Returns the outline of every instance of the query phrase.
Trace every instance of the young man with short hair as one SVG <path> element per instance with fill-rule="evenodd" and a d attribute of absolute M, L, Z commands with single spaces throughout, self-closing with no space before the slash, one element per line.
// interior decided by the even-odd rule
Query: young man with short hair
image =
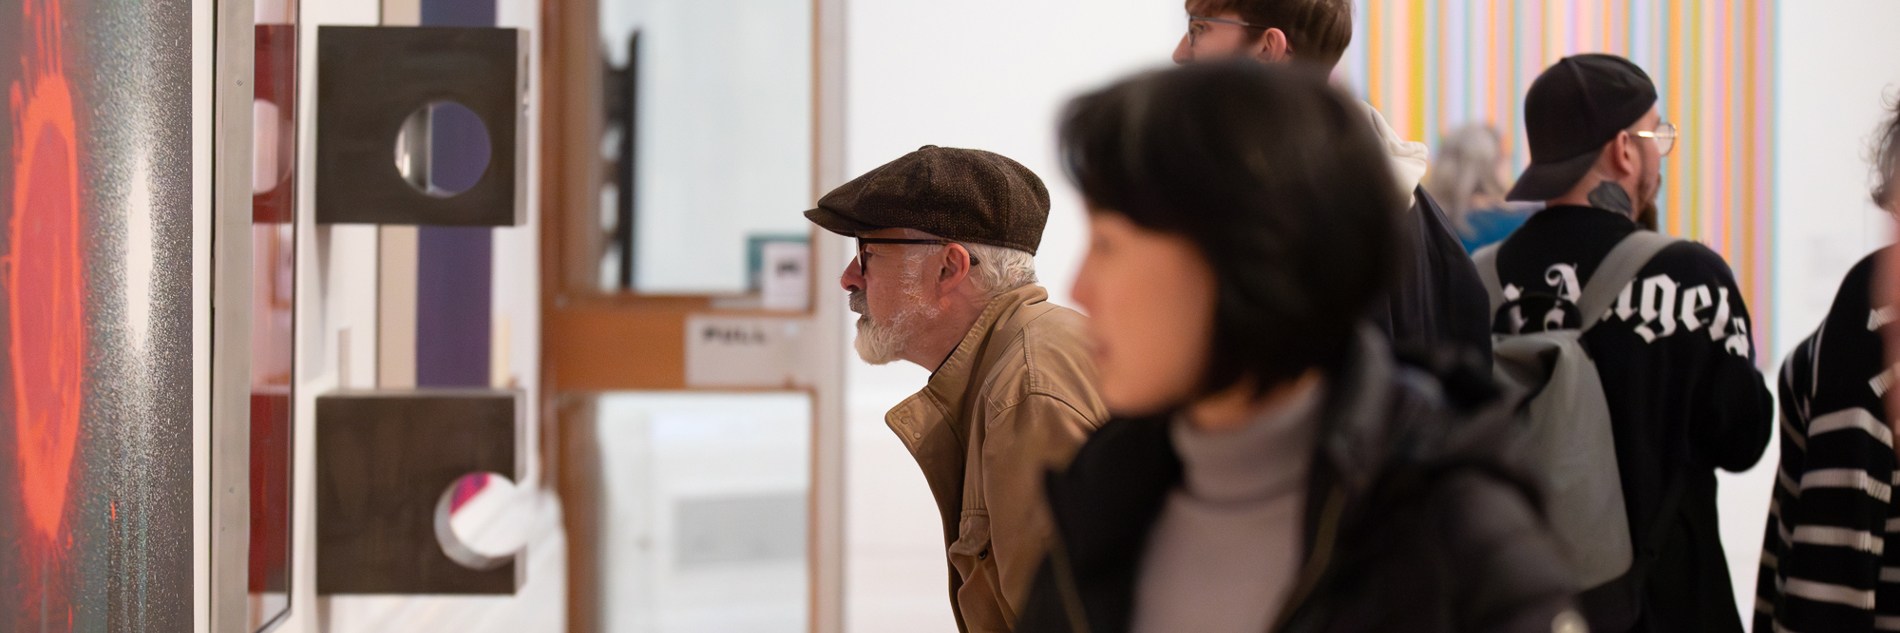
<path fill-rule="evenodd" d="M 1593 631 L 1716 632 L 1741 632 L 1717 518 L 1715 468 L 1738 472 L 1753 467 L 1765 449 L 1771 428 L 1772 400 L 1755 365 L 1755 349 L 1747 307 L 1726 260 L 1703 245 L 1683 239 L 1658 251 L 1622 290 L 1612 309 L 1582 335 L 1581 343 L 1595 361 L 1606 400 L 1635 558 L 1630 573 L 1583 593 L 1580 603 Z M 1581 327 L 1576 304 L 1585 286 L 1616 245 L 1641 229 L 1634 218 L 1658 195 L 1661 161 L 1675 145 L 1677 130 L 1660 118 L 1655 85 L 1642 69 L 1621 56 L 1586 54 L 1561 59 L 1535 79 L 1525 99 L 1524 113 L 1532 161 L 1506 198 L 1548 204 L 1505 241 L 1476 254 L 1481 261 L 1493 258 L 1503 302 L 1496 312 L 1495 331 L 1510 334 Z"/>
<path fill-rule="evenodd" d="M 940 509 L 947 552 L 951 606 L 961 632 L 1007 633 L 1014 626 L 1053 528 L 1041 493 L 1045 472 L 1060 466 L 1108 414 L 1094 387 L 1095 375 L 1081 314 L 1047 301 L 1047 291 L 1036 284 L 1033 261 L 1050 207 L 1049 194 L 1039 177 L 1011 159 L 985 151 L 926 146 L 865 174 L 825 195 L 805 217 L 829 231 L 857 238 L 858 254 L 839 279 L 858 315 L 856 349 L 872 365 L 905 360 L 933 371 L 925 388 L 889 411 L 885 420 L 917 460 Z"/>
<path fill-rule="evenodd" d="M 1384 301 L 1385 305 L 1374 309 L 1374 320 L 1391 338 L 1397 351 L 1428 353 L 1441 348 L 1459 349 L 1465 359 L 1489 369 L 1491 344 L 1486 292 L 1470 259 L 1438 205 L 1420 185 L 1428 167 L 1428 150 L 1423 143 L 1402 139 L 1372 105 L 1360 102 L 1363 113 L 1377 134 L 1399 189 L 1410 204 L 1401 221 L 1401 237 L 1409 252 L 1399 263 L 1399 277 Z M 1188 27 L 1172 57 L 1177 64 L 1245 58 L 1263 63 L 1291 63 L 1329 74 L 1337 64 L 1352 38 L 1352 0 L 1187 0 Z"/>

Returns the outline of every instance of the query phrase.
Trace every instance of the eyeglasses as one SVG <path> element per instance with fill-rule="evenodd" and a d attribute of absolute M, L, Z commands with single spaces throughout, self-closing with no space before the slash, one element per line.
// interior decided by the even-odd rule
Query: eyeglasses
<path fill-rule="evenodd" d="M 1261 29 L 1270 28 L 1245 22 L 1205 16 L 1198 16 L 1189 14 L 1187 34 L 1189 45 L 1193 46 L 1197 44 L 1198 37 L 1204 29 L 1199 27 L 1199 23 L 1214 23 L 1234 25 L 1246 28 Z"/>
<path fill-rule="evenodd" d="M 868 262 L 872 253 L 867 249 L 870 244 L 883 244 L 932 245 L 945 246 L 956 243 L 950 240 L 938 239 L 871 238 L 863 237 L 857 237 L 858 260 L 861 277 L 868 277 Z M 973 267 L 979 263 L 975 255 L 969 255 L 969 263 Z"/>
<path fill-rule="evenodd" d="M 1631 134 L 1638 137 L 1649 138 L 1656 141 L 1660 156 L 1670 154 L 1679 136 L 1679 130 L 1673 123 L 1663 122 L 1653 131 L 1632 131 Z"/>

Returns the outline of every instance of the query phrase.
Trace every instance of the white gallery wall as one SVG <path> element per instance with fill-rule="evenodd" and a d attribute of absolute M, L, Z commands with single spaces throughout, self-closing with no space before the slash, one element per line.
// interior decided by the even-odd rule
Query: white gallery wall
<path fill-rule="evenodd" d="M 1773 346 L 1777 360 L 1819 325 L 1846 271 L 1869 252 L 1892 241 L 1891 218 L 1873 205 L 1867 194 L 1870 175 L 1867 153 L 1884 105 L 1900 97 L 1900 39 L 1893 30 L 1900 22 L 1900 3 L 1889 0 L 1826 0 L 1818 2 L 1782 2 L 1778 23 L 1776 91 L 1775 284 L 1777 296 Z"/>
<path fill-rule="evenodd" d="M 1053 131 L 1058 113 L 1069 98 L 1132 71 L 1165 65 L 1186 23 L 1181 3 L 1167 0 L 855 0 L 848 3 L 846 171 L 852 178 L 927 144 L 991 150 L 1023 163 L 1049 185 L 1053 208 L 1037 258 L 1038 273 L 1056 303 L 1071 305 L 1068 291 L 1085 241 L 1082 202 L 1058 168 Z M 949 606 L 941 524 L 925 481 L 901 442 L 883 425 L 883 412 L 924 385 L 928 372 L 911 364 L 870 367 L 851 355 L 847 375 L 848 455 L 846 621 L 847 631 L 956 632 Z M 820 271 L 824 292 L 837 288 L 835 271 Z M 845 300 L 843 291 L 819 293 L 820 299 Z"/>

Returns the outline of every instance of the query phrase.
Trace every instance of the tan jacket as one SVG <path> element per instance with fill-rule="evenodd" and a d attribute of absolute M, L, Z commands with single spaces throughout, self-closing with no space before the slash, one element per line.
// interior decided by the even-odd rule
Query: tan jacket
<path fill-rule="evenodd" d="M 961 631 L 1007 633 L 1026 600 L 1053 526 L 1043 496 L 1044 472 L 1064 464 L 1089 434 L 1109 418 L 1094 386 L 1095 368 L 1087 348 L 1082 314 L 1047 302 L 1047 291 L 1031 284 L 993 298 L 963 340 L 921 391 L 896 406 L 886 416 L 887 425 L 901 438 L 920 465 L 941 512 L 949 561 L 952 609 Z"/>

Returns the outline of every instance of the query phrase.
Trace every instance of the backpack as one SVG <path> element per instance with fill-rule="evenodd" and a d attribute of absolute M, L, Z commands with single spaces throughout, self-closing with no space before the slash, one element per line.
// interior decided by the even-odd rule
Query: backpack
<path fill-rule="evenodd" d="M 1569 557 L 1579 587 L 1624 595 L 1617 619 L 1627 617 L 1632 624 L 1640 608 L 1643 576 L 1655 548 L 1646 543 L 1644 560 L 1637 563 L 1630 533 L 1609 412 L 1596 364 L 1582 344 L 1582 335 L 1607 316 L 1619 293 L 1657 253 L 1679 240 L 1641 229 L 1624 238 L 1604 258 L 1574 301 L 1581 328 L 1493 335 L 1494 375 L 1500 384 L 1518 386 L 1528 395 L 1517 412 L 1521 428 L 1514 451 L 1535 475 L 1543 491 L 1547 518 L 1554 536 Z M 1473 258 L 1489 295 L 1494 320 L 1502 310 L 1517 308 L 1515 297 L 1507 301 L 1499 280 L 1495 244 L 1475 252 Z M 1675 514 L 1672 501 L 1665 501 L 1663 520 Z M 1681 497 L 1679 490 L 1671 490 L 1665 499 Z"/>

